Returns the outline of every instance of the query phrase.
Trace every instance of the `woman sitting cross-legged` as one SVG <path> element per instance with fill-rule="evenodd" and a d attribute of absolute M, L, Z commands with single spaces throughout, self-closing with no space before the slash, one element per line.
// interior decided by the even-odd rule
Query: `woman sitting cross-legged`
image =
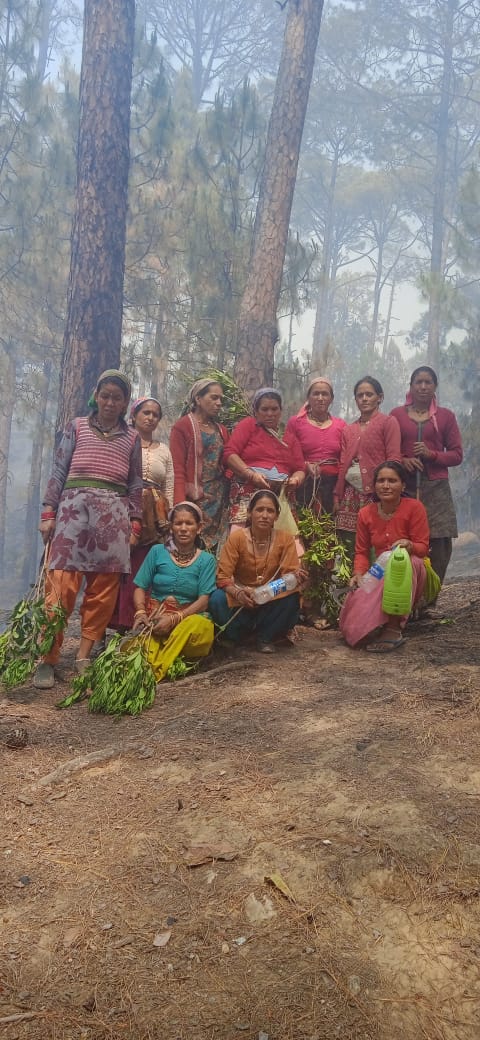
<path fill-rule="evenodd" d="M 210 597 L 210 611 L 217 625 L 225 627 L 225 638 L 237 643 L 254 632 L 257 642 L 257 650 L 264 653 L 275 653 L 274 641 L 286 636 L 299 620 L 299 591 L 284 591 L 268 602 L 258 606 L 253 597 L 254 590 L 272 580 L 293 572 L 301 583 L 303 574 L 299 569 L 299 562 L 294 535 L 273 529 L 280 511 L 280 501 L 272 491 L 261 489 L 251 496 L 247 510 L 247 527 L 233 530 L 222 548 L 218 562 L 217 589 Z"/>
<path fill-rule="evenodd" d="M 405 475 L 402 465 L 396 461 L 388 461 L 378 465 L 374 473 L 374 488 L 376 500 L 359 510 L 358 516 L 353 575 L 350 582 L 352 592 L 348 594 L 340 613 L 339 626 L 343 636 L 350 646 L 355 646 L 373 635 L 366 649 L 372 652 L 382 653 L 394 650 L 403 643 L 402 630 L 406 623 L 409 611 L 405 616 L 386 614 L 382 608 L 384 578 L 377 580 L 376 587 L 367 591 L 362 585 L 362 579 L 371 564 L 371 554 L 372 548 L 377 559 L 384 552 L 398 546 L 404 547 L 410 555 L 412 566 L 412 585 L 411 610 L 420 601 L 425 586 L 426 572 L 423 558 L 428 554 L 429 532 L 426 511 L 421 502 L 402 496 L 405 489 Z"/>
<path fill-rule="evenodd" d="M 152 547 L 135 577 L 134 605 L 135 611 L 134 632 L 143 630 L 151 621 L 155 622 L 151 637 L 147 645 L 147 657 L 157 680 L 162 680 L 177 657 L 182 654 L 189 660 L 207 656 L 213 644 L 214 626 L 207 613 L 209 596 L 215 588 L 216 565 L 213 556 L 199 547 L 199 537 L 203 519 L 201 509 L 193 502 L 180 502 L 167 515 L 171 525 L 171 536 L 164 545 L 159 544 Z"/>

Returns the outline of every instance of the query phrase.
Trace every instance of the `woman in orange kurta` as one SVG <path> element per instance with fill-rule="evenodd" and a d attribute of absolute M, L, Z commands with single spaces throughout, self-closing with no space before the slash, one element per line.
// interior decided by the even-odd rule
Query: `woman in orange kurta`
<path fill-rule="evenodd" d="M 407 617 L 386 614 L 382 609 L 383 579 L 378 580 L 376 588 L 367 592 L 362 586 L 362 578 L 370 567 L 372 548 L 377 558 L 384 552 L 398 546 L 405 547 L 411 558 L 413 576 L 412 593 L 412 608 L 420 599 L 424 589 L 426 574 L 423 559 L 428 554 L 429 538 L 428 520 L 425 509 L 421 502 L 401 496 L 405 486 L 405 475 L 402 465 L 396 461 L 389 461 L 379 465 L 374 474 L 374 482 L 376 501 L 361 509 L 358 516 L 353 576 L 350 583 L 352 590 L 345 601 L 340 616 L 339 623 L 342 634 L 349 645 L 354 646 L 380 628 L 380 634 L 366 648 L 372 652 L 388 652 L 403 644 L 402 630 L 406 623 Z"/>
<path fill-rule="evenodd" d="M 280 504 L 276 495 L 268 490 L 259 490 L 251 497 L 247 512 L 247 528 L 233 529 L 220 553 L 217 576 L 217 590 L 210 596 L 209 607 L 211 614 L 218 626 L 226 626 L 226 637 L 235 642 L 254 632 L 258 651 L 272 654 L 275 650 L 274 641 L 286 636 L 298 621 L 299 607 L 299 591 L 284 591 L 262 605 L 257 605 L 253 596 L 254 590 L 272 580 L 293 572 L 300 577 L 298 556 L 294 537 L 286 532 L 273 530 L 280 511 Z"/>

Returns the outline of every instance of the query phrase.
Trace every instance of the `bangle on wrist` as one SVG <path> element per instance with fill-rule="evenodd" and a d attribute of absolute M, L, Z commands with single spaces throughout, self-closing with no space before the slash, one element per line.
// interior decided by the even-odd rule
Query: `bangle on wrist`
<path fill-rule="evenodd" d="M 52 511 L 43 511 L 40 516 L 40 518 L 41 522 L 45 521 L 54 520 L 56 519 L 56 513 Z"/>
<path fill-rule="evenodd" d="M 134 615 L 135 619 L 137 616 L 143 615 L 147 616 L 147 613 L 145 608 L 140 608 L 135 611 Z"/>

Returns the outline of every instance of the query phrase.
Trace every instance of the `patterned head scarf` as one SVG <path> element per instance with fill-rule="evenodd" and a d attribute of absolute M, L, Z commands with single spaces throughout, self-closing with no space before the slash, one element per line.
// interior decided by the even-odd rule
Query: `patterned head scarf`
<path fill-rule="evenodd" d="M 282 398 L 280 393 L 277 389 L 270 387 L 263 387 L 257 390 L 253 398 L 252 405 L 253 411 L 256 412 L 256 411 L 261 399 L 266 396 L 270 397 L 274 397 L 282 408 Z"/>
<path fill-rule="evenodd" d="M 196 381 L 191 388 L 189 394 L 189 407 L 190 411 L 194 411 L 196 406 L 196 402 L 195 398 L 211 385 L 216 385 L 216 380 L 209 378 L 201 378 Z"/>
<path fill-rule="evenodd" d="M 130 423 L 134 426 L 134 420 L 137 413 L 141 406 L 148 401 L 151 401 L 157 404 L 160 410 L 160 418 L 162 418 L 162 407 L 160 402 L 155 397 L 149 396 L 144 396 L 139 398 L 132 402 L 130 410 Z"/>
<path fill-rule="evenodd" d="M 95 388 L 88 401 L 88 406 L 93 413 L 97 412 L 98 408 L 95 396 L 103 382 L 111 381 L 120 386 L 126 398 L 126 403 L 122 415 L 125 415 L 130 401 L 132 389 L 130 380 L 125 374 L 115 369 L 107 369 L 99 375 Z"/>

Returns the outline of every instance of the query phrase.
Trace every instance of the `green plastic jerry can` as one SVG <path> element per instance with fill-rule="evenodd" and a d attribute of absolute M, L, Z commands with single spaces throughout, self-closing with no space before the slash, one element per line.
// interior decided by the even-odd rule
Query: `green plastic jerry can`
<path fill-rule="evenodd" d="M 383 595 L 382 600 L 382 610 L 386 613 L 392 615 L 407 615 L 411 612 L 412 594 L 412 566 L 409 554 L 404 547 L 396 547 L 391 553 L 385 567 Z"/>

